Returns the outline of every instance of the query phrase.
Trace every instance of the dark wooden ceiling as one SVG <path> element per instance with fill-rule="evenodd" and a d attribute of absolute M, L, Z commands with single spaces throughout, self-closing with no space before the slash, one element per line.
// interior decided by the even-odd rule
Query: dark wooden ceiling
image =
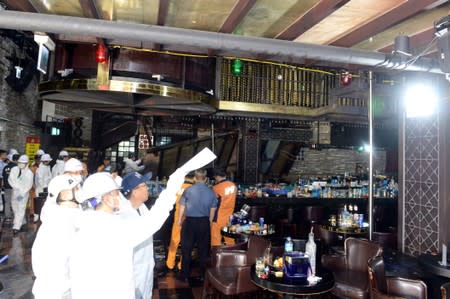
<path fill-rule="evenodd" d="M 234 34 L 288 40 L 299 42 L 355 48 L 376 51 L 391 52 L 395 37 L 401 34 L 410 36 L 411 42 L 412 54 L 420 53 L 432 40 L 434 32 L 433 26 L 435 21 L 448 14 L 450 5 L 449 0 L 281 0 L 106 0 L 2 0 L 10 10 L 44 13 L 140 23 Z M 175 45 L 145 44 L 141 47 L 163 50 L 214 53 L 206 49 L 188 49 Z M 96 37 L 89 38 L 77 36 L 57 35 L 60 40 L 76 42 L 98 42 Z M 109 44 L 127 45 L 128 41 L 108 41 Z"/>

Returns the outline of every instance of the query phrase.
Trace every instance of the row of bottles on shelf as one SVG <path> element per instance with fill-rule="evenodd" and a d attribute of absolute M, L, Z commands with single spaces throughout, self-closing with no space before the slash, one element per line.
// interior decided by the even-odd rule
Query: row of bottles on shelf
<path fill-rule="evenodd" d="M 282 183 L 276 184 L 272 183 L 258 184 L 251 186 L 238 185 L 238 196 L 243 196 L 253 198 L 257 198 L 273 196 L 286 196 L 287 198 L 298 197 L 325 198 L 368 198 L 369 194 L 369 180 L 360 180 L 349 177 L 344 177 L 336 176 L 331 178 L 319 179 L 321 178 L 300 179 L 294 184 L 288 184 Z M 392 198 L 397 197 L 398 193 L 398 185 L 393 178 L 375 178 L 373 185 L 373 197 Z"/>
<path fill-rule="evenodd" d="M 348 206 L 346 205 L 341 209 L 337 215 L 331 215 L 329 219 L 330 225 L 334 227 L 345 228 L 357 227 L 361 228 L 364 227 L 364 214 L 358 212 L 358 206 L 349 204 Z"/>

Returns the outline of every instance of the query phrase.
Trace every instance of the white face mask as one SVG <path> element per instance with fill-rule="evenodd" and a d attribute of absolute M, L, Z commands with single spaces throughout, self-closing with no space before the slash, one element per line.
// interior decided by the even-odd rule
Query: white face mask
<path fill-rule="evenodd" d="M 25 169 L 26 168 L 26 164 L 22 163 L 18 163 L 18 167 L 21 169 Z"/>
<path fill-rule="evenodd" d="M 80 175 L 71 175 L 72 178 L 77 182 L 81 183 L 83 180 L 82 176 Z"/>

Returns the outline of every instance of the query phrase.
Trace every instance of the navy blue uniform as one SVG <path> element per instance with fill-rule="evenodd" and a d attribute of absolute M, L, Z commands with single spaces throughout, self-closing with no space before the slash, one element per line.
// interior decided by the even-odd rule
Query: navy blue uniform
<path fill-rule="evenodd" d="M 202 276 L 206 267 L 209 256 L 210 242 L 210 223 L 209 218 L 211 208 L 217 207 L 217 198 L 213 191 L 204 183 L 197 183 L 184 191 L 180 201 L 180 205 L 185 206 L 185 214 L 186 218 L 183 224 L 181 234 L 182 265 L 181 274 L 182 278 L 188 278 L 190 274 L 191 252 L 195 244 L 197 244 L 199 260 Z"/>

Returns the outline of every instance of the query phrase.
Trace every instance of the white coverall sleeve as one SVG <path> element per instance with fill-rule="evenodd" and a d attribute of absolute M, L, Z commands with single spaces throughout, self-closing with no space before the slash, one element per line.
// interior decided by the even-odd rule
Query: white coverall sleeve
<path fill-rule="evenodd" d="M 142 170 L 146 167 L 144 165 L 138 166 L 138 165 L 140 162 L 140 160 L 136 161 L 131 161 L 130 159 L 129 163 L 130 162 L 129 164 L 130 168 L 137 172 Z"/>
<path fill-rule="evenodd" d="M 58 164 L 55 164 L 52 168 L 51 170 L 52 178 L 56 177 L 57 175 L 58 177 L 58 171 L 59 173 L 58 167 L 59 169 Z"/>
<path fill-rule="evenodd" d="M 36 173 L 35 184 L 36 182 L 36 187 L 41 188 L 44 186 L 45 182 L 45 175 L 43 167 L 39 167 Z"/>
<path fill-rule="evenodd" d="M 28 168 L 22 169 L 22 173 L 20 178 L 18 175 L 19 175 L 19 167 L 13 167 L 11 170 L 9 178 L 8 176 L 8 181 L 12 188 L 16 190 L 20 190 L 20 194 L 24 194 L 26 193 L 32 188 L 33 184 L 33 173 Z"/>
<path fill-rule="evenodd" d="M 181 186 L 184 181 L 184 178 L 186 174 L 184 171 L 176 170 L 169 178 L 166 189 L 162 192 L 160 194 L 155 203 L 148 214 L 135 220 L 126 221 L 126 228 L 128 232 L 133 232 L 126 234 L 130 238 L 129 242 L 135 246 L 144 241 L 160 229 L 169 215 L 170 212 L 173 208 L 177 197 L 176 195 Z"/>
<path fill-rule="evenodd" d="M 11 168 L 10 174 L 8 178 L 8 182 L 12 188 L 13 189 L 19 189 L 19 179 L 18 181 L 19 167 L 17 166 L 13 166 L 15 167 Z"/>

